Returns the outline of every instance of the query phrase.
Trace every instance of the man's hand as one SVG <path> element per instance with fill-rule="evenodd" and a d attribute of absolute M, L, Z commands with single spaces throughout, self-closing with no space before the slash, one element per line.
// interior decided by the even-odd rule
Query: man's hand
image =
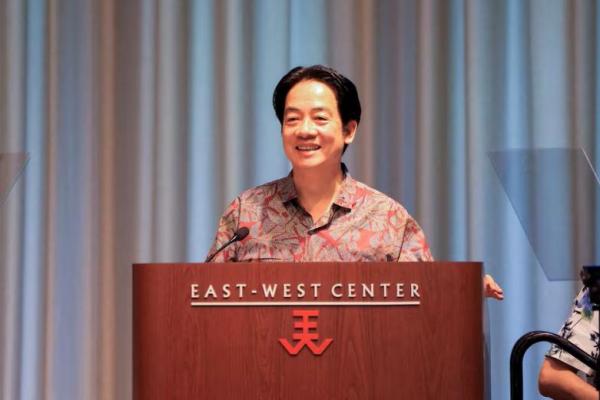
<path fill-rule="evenodd" d="M 539 386 L 539 390 L 542 395 L 557 400 L 599 400 L 599 392 L 591 385 L 586 382 L 576 375 L 575 370 L 564 363 L 550 357 L 546 357 L 541 368 L 538 382 Z"/>
<path fill-rule="evenodd" d="M 484 289 L 484 293 L 485 297 L 493 298 L 499 300 L 503 300 L 504 297 L 503 290 L 494 280 L 490 274 L 486 274 L 483 281 Z"/>

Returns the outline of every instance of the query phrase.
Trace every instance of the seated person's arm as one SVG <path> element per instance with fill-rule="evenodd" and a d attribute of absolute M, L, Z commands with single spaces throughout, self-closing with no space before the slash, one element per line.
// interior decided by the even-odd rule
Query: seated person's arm
<path fill-rule="evenodd" d="M 576 375 L 575 369 L 560 361 L 550 357 L 546 357 L 541 368 L 539 378 L 539 390 L 542 395 L 549 397 L 555 400 L 565 400 L 569 399 L 580 400 L 599 400 L 599 392 L 591 385 L 586 382 Z"/>

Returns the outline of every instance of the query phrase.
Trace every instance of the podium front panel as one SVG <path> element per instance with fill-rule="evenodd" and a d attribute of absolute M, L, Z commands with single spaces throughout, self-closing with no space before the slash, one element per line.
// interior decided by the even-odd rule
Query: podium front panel
<path fill-rule="evenodd" d="M 437 263 L 297 263 L 165 264 L 136 264 L 133 268 L 133 351 L 134 399 L 144 399 L 479 399 L 483 397 L 482 269 L 480 263 Z"/>

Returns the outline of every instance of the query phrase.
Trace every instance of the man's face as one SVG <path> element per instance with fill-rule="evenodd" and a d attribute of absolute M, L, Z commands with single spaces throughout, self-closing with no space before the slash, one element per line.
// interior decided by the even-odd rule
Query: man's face
<path fill-rule="evenodd" d="M 327 85 L 315 80 L 306 80 L 298 83 L 288 92 L 285 103 L 282 128 L 282 134 L 284 150 L 287 157 L 295 170 L 307 168 L 326 167 L 339 168 L 344 144 L 352 143 L 357 125 L 355 121 L 350 121 L 344 129 L 338 110 L 335 94 Z"/>

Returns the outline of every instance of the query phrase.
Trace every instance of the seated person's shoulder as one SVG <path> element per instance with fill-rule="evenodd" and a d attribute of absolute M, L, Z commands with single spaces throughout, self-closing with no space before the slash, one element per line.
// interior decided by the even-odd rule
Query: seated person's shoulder
<path fill-rule="evenodd" d="M 571 313 L 559 331 L 559 335 L 583 350 L 594 358 L 598 356 L 598 350 L 600 343 L 600 339 L 598 331 L 598 312 L 593 310 L 587 289 L 582 289 L 577 296 L 574 301 Z M 568 366 L 584 373 L 589 376 L 594 372 L 592 370 L 572 355 L 556 345 L 553 344 L 546 356 L 560 361 Z"/>

